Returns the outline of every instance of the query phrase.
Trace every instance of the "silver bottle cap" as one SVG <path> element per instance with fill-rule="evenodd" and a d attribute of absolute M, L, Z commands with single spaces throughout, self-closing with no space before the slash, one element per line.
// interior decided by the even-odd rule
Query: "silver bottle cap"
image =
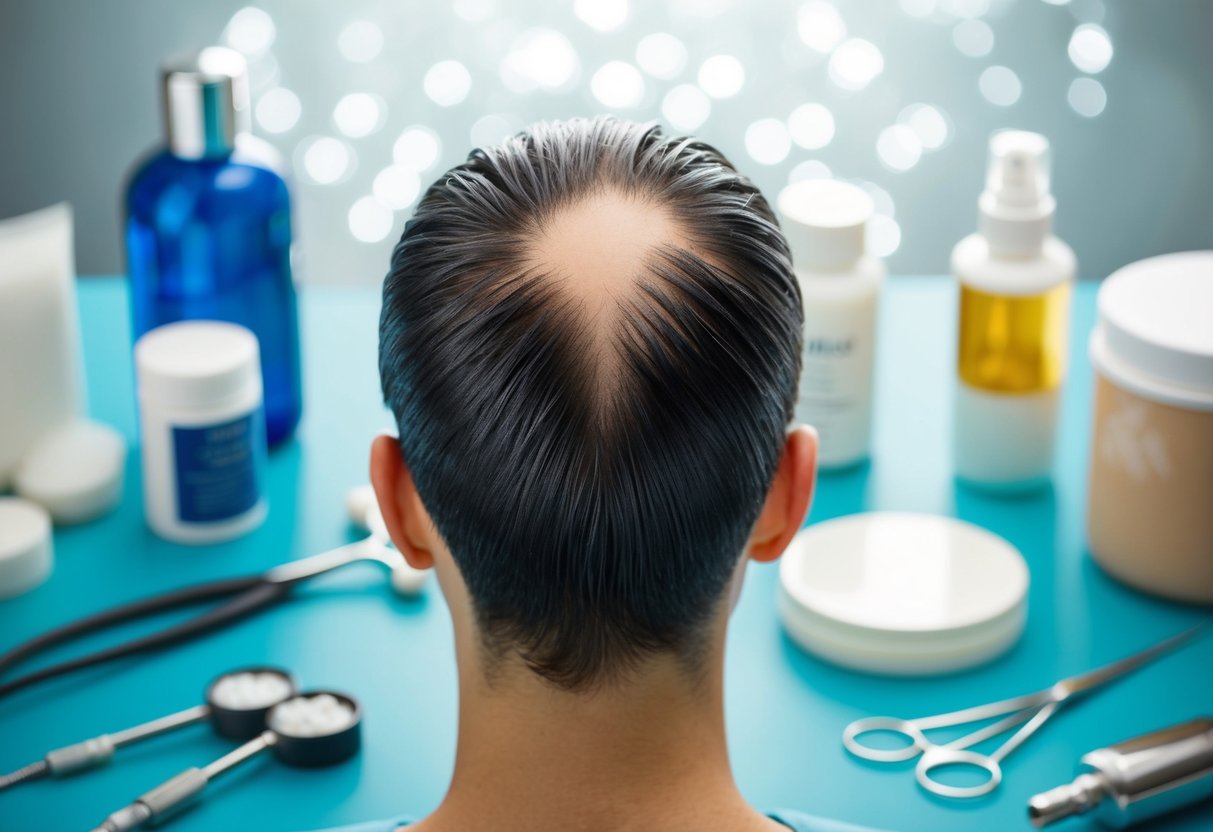
<path fill-rule="evenodd" d="M 193 159 L 226 155 L 234 149 L 237 135 L 249 131 L 250 99 L 246 61 L 240 53 L 223 47 L 209 47 L 192 54 L 169 62 L 162 70 L 165 128 L 169 149 L 176 156 Z"/>

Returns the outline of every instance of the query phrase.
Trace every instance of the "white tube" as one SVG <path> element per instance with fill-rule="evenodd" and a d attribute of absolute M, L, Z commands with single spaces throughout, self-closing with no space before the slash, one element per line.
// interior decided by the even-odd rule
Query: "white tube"
<path fill-rule="evenodd" d="M 85 405 L 75 293 L 71 207 L 65 202 L 51 207 L 0 222 L 0 392 L 0 489 L 7 485 L 27 449 L 42 434 L 83 414 Z"/>

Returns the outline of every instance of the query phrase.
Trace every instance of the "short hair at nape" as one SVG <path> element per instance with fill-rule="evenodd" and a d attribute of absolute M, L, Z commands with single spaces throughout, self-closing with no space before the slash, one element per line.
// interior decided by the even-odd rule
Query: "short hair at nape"
<path fill-rule="evenodd" d="M 619 681 L 658 653 L 676 657 L 692 672 L 701 667 L 709 620 L 716 614 L 772 481 L 792 414 L 800 365 L 803 312 L 786 242 L 766 198 L 717 149 L 694 138 L 665 136 L 659 125 L 602 116 L 536 124 L 492 147 L 478 148 L 428 188 L 395 249 L 383 289 L 379 357 L 383 394 L 397 421 L 402 451 L 420 494 L 468 587 L 490 664 L 512 653 L 559 689 L 584 690 Z M 658 245 L 610 321 L 610 349 L 597 348 L 583 305 L 527 256 L 535 238 L 561 210 L 609 189 L 666 209 L 691 245 Z"/>

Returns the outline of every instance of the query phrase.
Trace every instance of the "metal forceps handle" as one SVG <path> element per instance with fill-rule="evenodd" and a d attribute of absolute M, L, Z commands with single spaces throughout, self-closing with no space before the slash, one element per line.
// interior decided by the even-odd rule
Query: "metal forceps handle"
<path fill-rule="evenodd" d="M 1030 737 L 1055 713 L 1072 699 L 1100 688 L 1131 673 L 1181 645 L 1203 630 L 1203 625 L 1183 632 L 1113 663 L 1060 681 L 1047 690 L 1024 698 L 1038 703 L 1025 706 L 1022 710 L 953 743 L 925 751 L 916 769 L 919 784 L 938 795 L 961 798 L 981 796 L 996 788 L 1001 779 L 1000 763 Z M 948 765 L 977 767 L 985 770 L 990 779 L 976 786 L 968 787 L 951 786 L 932 777 L 931 772 Z M 988 756 L 964 749 L 1013 726 L 1018 720 L 1025 723 L 997 749 Z M 991 716 L 1001 708 L 1017 702 L 1008 701 L 985 707 Z"/>
<path fill-rule="evenodd" d="M 38 682 L 118 658 L 168 646 L 223 626 L 284 599 L 291 590 L 292 583 L 270 581 L 260 575 L 210 582 L 162 594 L 104 611 L 48 632 L 0 656 L 0 673 L 41 652 L 85 634 L 101 631 L 122 622 L 145 618 L 157 613 L 208 600 L 230 596 L 229 600 L 188 620 L 131 641 L 46 667 L 0 684 L 0 698 Z"/>
<path fill-rule="evenodd" d="M 972 798 L 992 792 L 1002 780 L 1000 763 L 1023 743 L 1069 700 L 1097 689 L 1136 670 L 1179 646 L 1204 630 L 1202 624 L 1111 664 L 1060 681 L 1040 692 L 934 716 L 909 720 L 890 717 L 873 717 L 857 720 L 847 726 L 843 734 L 844 747 L 857 757 L 880 762 L 905 761 L 922 754 L 916 769 L 916 779 L 923 788 L 938 795 L 956 798 Z M 981 769 L 986 779 L 975 786 L 953 786 L 936 779 L 933 773 L 944 767 Z M 979 722 L 996 717 L 1003 717 L 973 732 L 944 744 L 933 743 L 924 735 L 927 730 Z M 900 735 L 906 743 L 896 748 L 882 749 L 867 744 L 860 738 L 875 731 Z M 1021 726 L 1001 746 L 988 755 L 970 750 L 972 746 L 1017 727 Z"/>
<path fill-rule="evenodd" d="M 1003 732 L 1032 718 L 1034 710 L 1045 706 L 1053 698 L 1048 690 L 988 704 L 923 718 L 903 719 L 892 717 L 870 717 L 857 720 L 849 724 L 844 731 L 843 742 L 847 750 L 855 756 L 873 761 L 890 763 L 908 760 L 933 748 L 965 749 Z M 982 721 L 997 716 L 1004 718 L 974 732 L 940 746 L 928 739 L 923 732 L 937 728 L 956 726 Z M 870 745 L 861 739 L 865 735 L 876 732 L 898 735 L 907 742 L 895 748 L 885 749 Z"/>
<path fill-rule="evenodd" d="M 854 721 L 844 729 L 843 742 L 848 751 L 858 757 L 880 762 L 898 762 L 922 755 L 915 769 L 916 779 L 925 790 L 943 796 L 958 798 L 973 798 L 992 792 L 1002 781 L 1000 761 L 1030 736 L 1056 709 L 1058 701 L 1050 690 L 935 716 L 909 720 L 890 717 L 872 717 Z M 999 716 L 1003 718 L 945 744 L 937 744 L 926 738 L 925 731 L 976 722 Z M 932 774 L 945 767 L 979 769 L 983 780 L 973 786 L 955 786 L 939 780 Z M 875 731 L 899 735 L 909 742 L 896 748 L 882 749 L 867 744 L 861 738 Z M 1023 726 L 993 753 L 989 755 L 969 750 L 972 746 L 1015 727 Z"/>
<path fill-rule="evenodd" d="M 993 792 L 1002 782 L 1001 761 L 1033 734 L 1061 706 L 1061 700 L 1055 699 L 1012 714 L 960 740 L 964 745 L 932 746 L 925 751 L 915 770 L 916 780 L 922 788 L 937 795 L 959 799 L 974 798 Z M 972 786 L 955 786 L 939 780 L 933 773 L 945 767 L 979 769 L 984 779 Z M 976 752 L 965 747 L 1002 732 L 1022 722 L 1020 729 L 991 754 Z"/>
<path fill-rule="evenodd" d="M 120 623 L 145 618 L 164 611 L 215 599 L 229 599 L 193 618 L 129 642 L 46 667 L 0 684 L 0 698 L 35 683 L 118 658 L 172 645 L 227 625 L 285 599 L 296 585 L 309 578 L 361 560 L 374 560 L 390 567 L 389 548 L 380 535 L 373 533 L 366 539 L 334 548 L 326 552 L 276 567 L 263 574 L 212 581 L 160 594 L 94 614 L 50 631 L 0 655 L 0 675 L 33 656 L 83 635 L 99 632 Z"/>

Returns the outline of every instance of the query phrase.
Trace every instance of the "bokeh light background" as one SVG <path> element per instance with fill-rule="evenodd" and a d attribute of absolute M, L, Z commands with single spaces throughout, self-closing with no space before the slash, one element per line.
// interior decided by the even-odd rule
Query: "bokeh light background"
<path fill-rule="evenodd" d="M 832 176 L 860 183 L 879 207 L 868 241 L 897 274 L 946 272 L 951 245 L 973 229 L 989 133 L 1002 126 L 1039 130 L 1052 139 L 1058 233 L 1076 248 L 1083 277 L 1101 277 L 1122 264 L 1158 252 L 1213 245 L 1213 166 L 1209 161 L 1213 119 L 1213 4 L 1203 0 L 1135 2 L 1104 0 L 615 0 L 396 2 L 357 0 L 335 3 L 264 0 L 255 5 L 194 0 L 23 3 L 5 1 L 0 16 L 0 216 L 67 199 L 76 206 L 79 272 L 112 273 L 122 271 L 118 208 L 126 174 L 136 159 L 160 138 L 158 65 L 165 56 L 219 42 L 234 47 L 250 59 L 255 132 L 277 145 L 294 169 L 296 231 L 305 281 L 371 283 L 382 278 L 392 246 L 424 187 L 478 145 L 494 142 L 531 122 L 608 111 L 639 120 L 658 119 L 672 132 L 697 134 L 722 150 L 771 197 L 790 180 Z"/>

